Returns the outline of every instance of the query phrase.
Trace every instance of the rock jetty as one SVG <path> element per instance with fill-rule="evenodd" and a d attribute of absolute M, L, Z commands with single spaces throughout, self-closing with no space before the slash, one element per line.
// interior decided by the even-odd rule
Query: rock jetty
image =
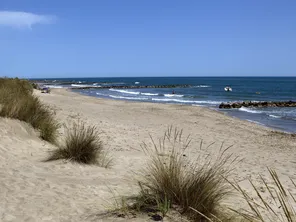
<path fill-rule="evenodd" d="M 296 101 L 273 101 L 255 102 L 250 101 L 246 102 L 241 102 L 225 103 L 221 103 L 219 106 L 220 109 L 229 109 L 233 108 L 250 107 L 254 107 L 258 108 L 263 107 L 296 107 Z"/>
<path fill-rule="evenodd" d="M 173 85 L 116 85 L 98 86 L 87 86 L 75 87 L 71 87 L 71 89 L 90 89 L 94 88 L 99 89 L 108 89 L 112 88 L 117 89 L 132 89 L 149 88 L 187 88 L 191 87 L 191 85 L 183 84 L 175 84 Z"/>

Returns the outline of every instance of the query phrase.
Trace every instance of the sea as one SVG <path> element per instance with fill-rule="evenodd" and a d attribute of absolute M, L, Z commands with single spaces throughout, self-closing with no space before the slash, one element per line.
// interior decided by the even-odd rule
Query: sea
<path fill-rule="evenodd" d="M 279 130 L 294 133 L 296 132 L 296 108 L 243 108 L 226 110 L 218 108 L 219 104 L 223 102 L 260 101 L 296 101 L 296 77 L 133 77 L 131 78 L 126 77 L 122 78 L 71 78 L 49 79 L 37 79 L 45 85 L 52 88 L 66 88 L 94 86 L 98 88 L 86 89 L 73 89 L 73 91 L 89 96 L 115 100 L 123 100 L 141 102 L 179 104 L 191 106 L 202 106 L 222 112 L 235 117 Z M 187 88 L 151 88 L 129 89 L 118 89 L 114 88 L 106 89 L 101 89 L 100 86 L 114 86 L 118 85 L 125 86 L 132 86 L 137 85 L 141 86 L 172 85 L 187 84 L 191 86 Z M 232 87 L 232 91 L 224 91 L 226 86 Z"/>

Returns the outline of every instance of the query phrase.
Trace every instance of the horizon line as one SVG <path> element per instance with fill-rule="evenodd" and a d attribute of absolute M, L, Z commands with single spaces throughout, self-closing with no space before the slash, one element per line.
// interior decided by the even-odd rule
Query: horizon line
<path fill-rule="evenodd" d="M 231 76 L 111 76 L 113 77 L 104 76 L 82 77 L 36 77 L 32 78 L 22 77 L 25 79 L 72 79 L 76 78 L 80 79 L 85 78 L 85 79 L 94 78 L 218 78 L 216 77 L 225 78 L 231 77 L 242 78 L 272 78 L 272 77 L 276 78 L 280 78 L 280 77 L 284 78 L 293 77 L 295 78 L 296 76 L 288 76 L 290 75 L 284 76 L 233 76 L 229 75 Z M 18 78 L 16 77 L 7 77 L 10 78 Z"/>

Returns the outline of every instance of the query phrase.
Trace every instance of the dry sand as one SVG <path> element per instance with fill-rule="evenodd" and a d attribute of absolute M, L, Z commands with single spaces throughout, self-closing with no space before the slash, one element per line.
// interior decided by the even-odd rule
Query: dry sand
<path fill-rule="evenodd" d="M 140 147 L 141 141 L 149 141 L 149 134 L 156 138 L 162 135 L 168 126 L 172 125 L 184 130 L 184 134 L 191 134 L 192 140 L 189 157 L 197 155 L 201 139 L 206 147 L 213 142 L 217 142 L 210 148 L 212 152 L 217 153 L 223 141 L 226 146 L 235 145 L 229 150 L 242 160 L 236 166 L 231 179 L 238 181 L 247 191 L 251 188 L 247 181 L 248 177 L 259 182 L 259 174 L 268 177 L 266 166 L 275 168 L 280 175 L 284 183 L 288 185 L 289 177 L 296 179 L 296 151 L 296 138 L 291 136 L 273 132 L 272 130 L 249 122 L 233 118 L 206 108 L 178 105 L 142 103 L 108 100 L 88 97 L 61 89 L 56 89 L 50 94 L 42 94 L 37 92 L 43 102 L 53 107 L 59 120 L 64 123 L 80 118 L 90 124 L 94 124 L 103 131 L 103 138 L 106 148 L 111 150 L 114 157 L 114 163 L 111 169 L 106 169 L 94 166 L 84 166 L 62 161 L 48 162 L 42 162 L 54 147 L 38 138 L 36 132 L 27 124 L 14 120 L 0 118 L 0 221 L 126 221 L 126 218 L 101 217 L 99 214 L 115 207 L 112 201 L 114 196 L 136 194 L 138 187 L 135 179 L 146 158 Z M 234 197 L 226 203 L 236 208 L 245 206 L 238 198 Z M 129 221 L 145 221 L 149 218 L 144 216 L 131 219 Z"/>

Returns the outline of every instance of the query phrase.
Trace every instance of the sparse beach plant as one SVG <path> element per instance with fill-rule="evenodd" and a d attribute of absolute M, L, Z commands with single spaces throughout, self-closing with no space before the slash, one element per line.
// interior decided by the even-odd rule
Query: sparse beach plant
<path fill-rule="evenodd" d="M 196 159 L 192 161 L 188 158 L 189 153 L 187 151 L 191 141 L 189 137 L 183 137 L 182 130 L 170 127 L 165 133 L 163 138 L 156 143 L 151 136 L 151 146 L 145 143 L 143 149 L 149 158 L 148 163 L 143 172 L 142 180 L 139 181 L 140 189 L 140 194 L 132 198 L 135 203 L 133 207 L 141 211 L 159 211 L 163 214 L 167 214 L 168 208 L 173 207 L 182 214 L 195 221 L 199 221 L 208 218 L 215 218 L 218 213 L 221 201 L 225 199 L 230 192 L 230 187 L 225 179 L 231 170 L 231 166 L 234 160 L 231 155 L 226 155 L 226 150 L 221 146 L 219 155 L 214 158 L 205 149 L 203 154 L 202 143 L 197 149 L 200 153 Z"/>
<path fill-rule="evenodd" d="M 40 134 L 40 138 L 52 143 L 56 143 L 57 132 L 59 125 L 54 118 L 54 114 L 49 107 L 43 104 L 39 99 L 39 98 L 33 95 L 33 88 L 31 84 L 25 80 L 13 79 L 0 79 L 0 101 L 1 105 L 0 116 L 4 117 L 17 119 L 31 124 L 34 128 L 38 130 Z"/>
<path fill-rule="evenodd" d="M 260 176 L 263 186 L 262 190 L 257 186 L 250 180 L 249 181 L 253 189 L 253 193 L 256 195 L 251 195 L 246 191 L 237 183 L 231 183 L 234 188 L 241 194 L 243 198 L 249 206 L 249 210 L 237 210 L 231 209 L 235 212 L 246 219 L 247 221 L 254 222 L 296 222 L 296 199 L 295 194 L 293 194 L 288 190 L 285 187 L 280 180 L 276 171 L 272 169 L 268 169 L 271 178 L 270 182 Z M 290 179 L 292 189 L 296 189 L 296 185 L 294 181 Z"/>
<path fill-rule="evenodd" d="M 48 161 L 56 160 L 60 159 L 64 159 L 84 164 L 94 164 L 98 165 L 102 167 L 110 167 L 112 160 L 108 154 L 103 148 L 103 142 L 102 144 L 100 133 L 96 127 L 97 126 L 87 126 L 84 122 L 80 121 L 75 122 L 69 127 L 65 126 L 66 135 L 65 136 L 65 144 L 62 145 L 57 149 L 53 151 L 48 159 Z"/>

